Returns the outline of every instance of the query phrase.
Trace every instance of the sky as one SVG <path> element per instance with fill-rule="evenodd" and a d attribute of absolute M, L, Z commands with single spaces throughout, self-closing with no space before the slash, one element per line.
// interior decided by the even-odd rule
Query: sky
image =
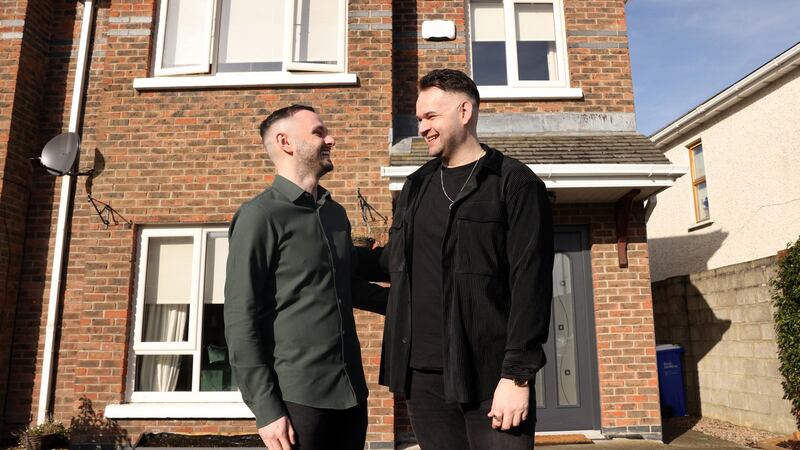
<path fill-rule="evenodd" d="M 629 36 L 638 132 L 649 135 L 670 123 L 800 41 L 800 0 L 629 0 L 626 9 Z"/>

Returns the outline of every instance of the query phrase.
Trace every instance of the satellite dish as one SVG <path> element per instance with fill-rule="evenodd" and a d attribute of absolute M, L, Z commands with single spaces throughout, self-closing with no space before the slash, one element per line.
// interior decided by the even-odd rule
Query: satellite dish
<path fill-rule="evenodd" d="M 41 157 L 38 159 L 40 163 L 50 174 L 55 176 L 72 175 L 71 170 L 76 158 L 79 148 L 80 142 L 80 138 L 77 133 L 71 132 L 67 132 L 58 135 L 51 139 L 43 148 Z"/>

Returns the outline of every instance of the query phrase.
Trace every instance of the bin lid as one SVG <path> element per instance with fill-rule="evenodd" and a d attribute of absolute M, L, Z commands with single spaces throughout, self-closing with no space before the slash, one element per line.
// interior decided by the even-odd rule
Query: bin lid
<path fill-rule="evenodd" d="M 656 352 L 672 350 L 678 350 L 683 351 L 683 349 L 680 345 L 672 344 L 661 344 L 663 345 L 659 345 L 655 346 Z"/>

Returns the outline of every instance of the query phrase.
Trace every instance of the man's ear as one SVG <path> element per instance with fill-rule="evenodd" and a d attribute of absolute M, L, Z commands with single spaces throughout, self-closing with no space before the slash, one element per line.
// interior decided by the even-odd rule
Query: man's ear
<path fill-rule="evenodd" d="M 293 150 L 291 146 L 290 139 L 287 132 L 280 131 L 275 134 L 275 138 L 276 146 L 280 151 L 289 155 L 293 155 Z"/>
<path fill-rule="evenodd" d="M 459 110 L 462 124 L 466 125 L 473 118 L 474 110 L 472 102 L 468 100 L 465 100 L 460 103 Z"/>

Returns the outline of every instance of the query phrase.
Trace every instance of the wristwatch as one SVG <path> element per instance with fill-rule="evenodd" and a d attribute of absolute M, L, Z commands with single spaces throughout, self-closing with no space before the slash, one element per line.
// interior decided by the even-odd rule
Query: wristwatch
<path fill-rule="evenodd" d="M 529 380 L 527 379 L 514 378 L 513 381 L 516 387 L 527 387 L 529 384 Z"/>

